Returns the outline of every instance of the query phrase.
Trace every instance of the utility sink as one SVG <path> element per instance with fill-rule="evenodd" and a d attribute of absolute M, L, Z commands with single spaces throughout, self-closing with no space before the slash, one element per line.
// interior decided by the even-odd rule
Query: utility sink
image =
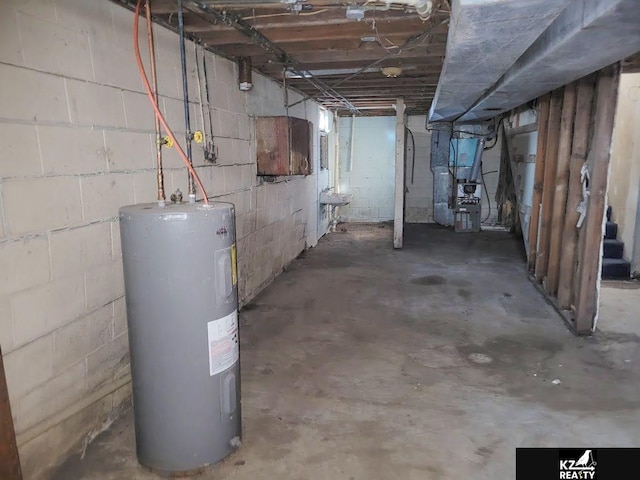
<path fill-rule="evenodd" d="M 320 193 L 320 203 L 323 204 L 335 206 L 342 206 L 346 205 L 350 203 L 352 199 L 352 194 L 339 193 L 333 192 L 324 191 Z"/>

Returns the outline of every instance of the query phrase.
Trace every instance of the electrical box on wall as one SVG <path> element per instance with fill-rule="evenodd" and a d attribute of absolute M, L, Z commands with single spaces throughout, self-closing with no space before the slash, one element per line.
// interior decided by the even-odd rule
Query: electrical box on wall
<path fill-rule="evenodd" d="M 294 175 L 308 175 L 312 173 L 311 154 L 311 143 L 312 123 L 304 119 L 284 116 L 275 116 L 273 117 L 257 117 L 256 122 L 257 162 L 257 174 L 265 176 Z"/>

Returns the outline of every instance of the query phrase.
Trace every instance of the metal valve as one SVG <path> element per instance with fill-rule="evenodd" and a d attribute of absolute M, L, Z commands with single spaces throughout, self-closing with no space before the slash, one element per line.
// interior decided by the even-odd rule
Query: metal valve
<path fill-rule="evenodd" d="M 167 147 L 168 148 L 172 148 L 174 144 L 174 143 L 171 137 L 169 136 L 165 136 L 162 141 L 163 145 Z"/>
<path fill-rule="evenodd" d="M 193 140 L 197 143 L 199 144 L 203 142 L 204 140 L 204 136 L 202 131 L 198 130 L 193 133 Z"/>

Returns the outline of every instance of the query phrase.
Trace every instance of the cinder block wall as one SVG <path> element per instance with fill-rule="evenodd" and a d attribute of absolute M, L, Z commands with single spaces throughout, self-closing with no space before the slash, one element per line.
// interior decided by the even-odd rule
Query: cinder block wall
<path fill-rule="evenodd" d="M 351 147 L 352 117 L 343 117 L 339 119 L 340 137 L 340 179 L 341 191 L 353 194 L 353 199 L 349 205 L 340 208 L 340 215 L 343 221 L 360 222 L 380 222 L 392 220 L 394 216 L 395 164 L 395 137 L 396 117 L 356 117 L 353 141 L 353 151 Z"/>
<path fill-rule="evenodd" d="M 405 218 L 407 223 L 433 223 L 433 174 L 430 167 L 431 137 L 431 132 L 426 130 L 426 115 L 408 117 L 407 126 L 413 134 L 415 141 L 415 163 L 411 154 L 411 138 L 407 137 L 407 154 L 405 174 L 406 183 L 405 196 Z"/>
<path fill-rule="evenodd" d="M 131 395 L 123 280 L 117 214 L 119 206 L 156 200 L 153 116 L 134 63 L 132 36 L 133 13 L 107 0 L 51 0 L 33 1 L 5 0 L 0 25 L 0 333 L 9 391 L 25 478 L 41 478 L 59 456 L 108 425 Z M 256 74 L 254 91 L 246 95 L 237 89 L 237 65 L 207 53 L 213 124 L 219 157 L 217 165 L 205 164 L 202 147 L 194 146 L 194 161 L 210 196 L 235 203 L 237 211 L 238 256 L 241 301 L 251 299 L 306 247 L 317 243 L 318 230 L 317 176 L 264 184 L 257 178 L 251 116 L 284 114 L 281 86 Z M 161 108 L 180 139 L 184 134 L 178 36 L 159 27 L 155 28 Z M 187 193 L 187 175 L 174 149 L 164 151 L 167 194 L 178 188 Z M 193 44 L 187 43 L 192 123 L 202 130 Z M 307 101 L 289 113 L 317 122 L 317 105 Z M 145 26 L 141 21 L 141 47 L 146 52 Z"/>
<path fill-rule="evenodd" d="M 640 128 L 640 73 L 627 73 L 621 75 L 620 80 L 616 118 L 612 146 L 611 166 L 607 197 L 608 204 L 612 207 L 612 220 L 618 223 L 618 239 L 625 243 L 624 257 L 632 263 L 632 272 L 640 272 L 640 143 L 637 133 Z"/>

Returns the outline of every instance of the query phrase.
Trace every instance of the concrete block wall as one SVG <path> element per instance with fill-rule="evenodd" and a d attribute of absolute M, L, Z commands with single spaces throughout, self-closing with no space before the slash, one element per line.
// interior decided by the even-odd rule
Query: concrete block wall
<path fill-rule="evenodd" d="M 130 400 L 130 376 L 120 242 L 117 215 L 120 205 L 156 201 L 153 115 L 135 65 L 132 38 L 133 13 L 107 0 L 50 0 L 34 1 L 5 0 L 0 25 L 0 174 L 0 339 L 19 448 L 26 478 L 45 478 L 48 470 L 62 455 L 106 426 Z M 283 267 L 320 236 L 317 176 L 286 178 L 267 184 L 256 177 L 252 115 L 283 114 L 281 86 L 256 74 L 254 90 L 247 95 L 237 89 L 237 65 L 207 53 L 212 122 L 218 154 L 217 165 L 206 164 L 201 146 L 194 146 L 194 162 L 210 197 L 236 204 L 240 291 L 241 301 L 248 301 L 277 275 Z M 156 26 L 160 106 L 179 139 L 184 135 L 178 36 Z M 178 188 L 187 193 L 187 174 L 174 150 L 164 150 L 166 194 Z M 191 108 L 193 129 L 203 129 L 202 118 L 208 123 L 208 114 L 201 115 L 193 45 L 187 43 Z M 317 105 L 307 101 L 290 112 L 317 122 Z M 144 34 L 140 46 L 146 52 Z"/>
<path fill-rule="evenodd" d="M 407 160 L 405 172 L 405 223 L 433 223 L 433 174 L 430 167 L 431 133 L 426 128 L 426 115 L 422 116 L 409 116 L 406 124 L 413 134 L 415 141 L 415 166 L 411 152 L 411 139 L 407 137 Z"/>
<path fill-rule="evenodd" d="M 393 220 L 394 214 L 395 170 L 395 131 L 396 121 L 395 117 L 356 117 L 353 140 L 353 151 L 351 148 L 351 139 L 352 117 L 344 117 L 339 120 L 340 135 L 340 192 L 353 194 L 353 199 L 349 205 L 340 208 L 340 215 L 343 221 L 360 222 L 381 222 Z"/>
<path fill-rule="evenodd" d="M 618 239 L 625 243 L 625 258 L 632 263 L 632 272 L 640 272 L 640 142 L 637 135 L 640 124 L 640 73 L 626 73 L 621 75 L 620 80 L 617 109 L 612 144 L 611 165 L 607 196 L 608 203 L 612 208 L 612 220 L 618 223 Z"/>

